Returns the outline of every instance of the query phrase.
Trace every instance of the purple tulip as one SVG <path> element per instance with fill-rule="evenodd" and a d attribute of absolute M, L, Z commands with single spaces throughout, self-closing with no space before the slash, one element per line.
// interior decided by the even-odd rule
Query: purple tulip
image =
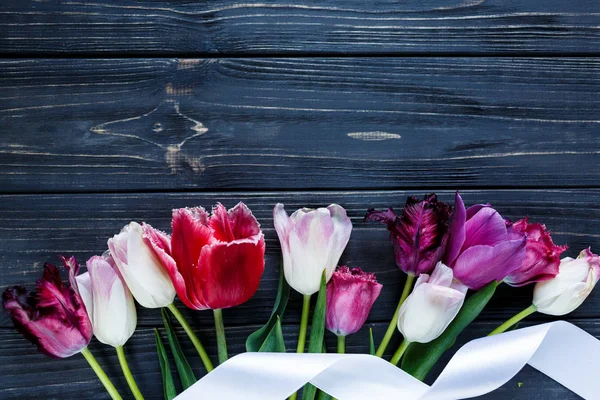
<path fill-rule="evenodd" d="M 461 196 L 456 192 L 455 203 L 453 217 L 450 225 L 448 242 L 444 257 L 444 263 L 453 269 L 454 277 L 471 289 L 480 289 L 492 281 L 501 281 L 520 267 L 525 257 L 526 249 L 526 235 L 518 232 L 511 232 L 510 237 L 505 221 L 499 213 L 489 205 L 474 205 L 466 210 Z"/>
<path fill-rule="evenodd" d="M 54 358 L 65 358 L 80 352 L 89 344 L 93 333 L 92 326 L 82 299 L 79 293 L 75 279 L 80 267 L 73 256 L 68 259 L 63 258 L 64 266 L 69 272 L 70 287 L 64 285 L 60 277 L 59 270 L 53 265 L 46 263 L 43 277 L 37 283 L 35 296 L 30 294 L 23 286 L 8 287 L 3 294 L 3 305 L 8 312 L 16 328 L 43 353 Z"/>
<path fill-rule="evenodd" d="M 332 277 L 327 286 L 327 297 L 326 328 L 333 333 L 339 336 L 346 336 L 357 332 L 365 322 L 373 304 L 379 295 L 383 286 L 377 282 L 374 274 L 364 272 L 359 268 L 350 269 L 345 266 L 341 266 L 333 273 Z"/>
<path fill-rule="evenodd" d="M 396 264 L 403 271 L 411 275 L 419 275 L 423 273 L 430 273 L 442 256 L 451 207 L 442 202 L 438 202 L 435 194 L 425 196 L 423 200 L 419 200 L 415 197 L 408 197 L 401 216 L 397 216 L 391 208 L 386 211 L 369 210 L 364 220 L 385 222 L 390 233 L 390 239 L 393 245 Z"/>
<path fill-rule="evenodd" d="M 523 235 L 527 235 L 526 250 L 526 254 L 522 265 L 503 280 L 511 286 L 523 286 L 531 283 L 549 280 L 555 277 L 559 273 L 560 259 L 560 255 L 569 247 L 565 245 L 560 246 L 553 243 L 550 233 L 543 224 L 535 223 L 529 223 L 526 217 L 514 223 L 507 222 L 509 238 L 519 238 Z"/>

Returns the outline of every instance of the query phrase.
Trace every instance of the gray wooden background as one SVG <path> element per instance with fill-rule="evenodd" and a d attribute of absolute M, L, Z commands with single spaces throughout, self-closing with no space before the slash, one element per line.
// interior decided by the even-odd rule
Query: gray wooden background
<path fill-rule="evenodd" d="M 279 245 L 272 224 L 272 206 L 283 201 L 289 210 L 338 202 L 346 208 L 356 227 L 341 262 L 375 272 L 385 287 L 368 321 L 380 340 L 397 301 L 404 277 L 395 267 L 385 228 L 361 222 L 367 207 L 401 207 L 407 194 L 439 193 L 444 201 L 452 201 L 453 190 L 460 189 L 467 203 L 490 202 L 507 218 L 527 216 L 550 227 L 558 244 L 569 243 L 571 257 L 587 245 L 600 252 L 600 3 L 596 0 L 430 0 L 312 1 L 250 0 L 240 3 L 222 0 L 182 1 L 87 0 L 83 1 L 4 0 L 0 5 L 0 230 L 0 286 L 35 283 L 46 260 L 58 262 L 57 254 L 75 254 L 82 261 L 105 250 L 106 240 L 130 220 L 145 221 L 168 231 L 172 207 L 247 202 L 261 223 L 267 239 L 267 267 L 259 291 L 251 301 L 224 314 L 231 354 L 243 351 L 245 338 L 269 317 L 276 290 Z M 0 316 L 0 399 L 102 399 L 108 396 L 81 356 L 55 361 L 42 356 L 14 330 L 5 313 Z M 133 371 L 147 399 L 163 398 L 152 328 L 161 324 L 158 310 L 139 310 L 139 329 L 125 348 Z M 573 394 L 529 367 L 487 399 L 575 399 Z M 531 301 L 531 288 L 503 288 L 459 342 L 483 335 Z M 567 319 L 600 338 L 600 293 L 596 293 Z M 211 313 L 186 311 L 213 358 L 217 359 Z M 124 395 L 129 394 L 112 350 L 95 342 L 90 346 Z M 283 325 L 289 349 L 295 348 L 301 297 L 294 293 Z M 367 328 L 349 338 L 349 352 L 367 352 Z M 180 337 L 199 377 L 203 374 L 200 362 L 186 338 Z M 524 325 L 550 320 L 537 314 Z"/>

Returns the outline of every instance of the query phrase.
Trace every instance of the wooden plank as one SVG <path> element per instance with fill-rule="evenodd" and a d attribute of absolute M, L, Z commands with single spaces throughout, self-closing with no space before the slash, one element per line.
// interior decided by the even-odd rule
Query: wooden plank
<path fill-rule="evenodd" d="M 224 311 L 226 324 L 240 325 L 255 324 L 266 320 L 270 314 L 276 293 L 279 263 L 279 244 L 272 223 L 272 210 L 275 203 L 282 201 L 290 212 L 302 206 L 315 207 L 337 202 L 345 207 L 354 224 L 353 234 L 341 262 L 375 272 L 384 289 L 370 318 L 372 322 L 388 321 L 393 312 L 403 286 L 404 276 L 396 267 L 385 227 L 372 223 L 363 223 L 362 218 L 369 207 L 382 208 L 393 206 L 400 210 L 408 193 L 400 191 L 379 192 L 363 191 L 359 192 L 298 192 L 220 193 L 50 195 L 0 195 L 0 249 L 0 288 L 16 284 L 25 284 L 31 287 L 41 275 L 42 265 L 47 260 L 58 262 L 57 254 L 74 254 L 83 262 L 93 255 L 102 253 L 106 247 L 106 240 L 131 220 L 146 221 L 157 228 L 170 231 L 170 209 L 178 207 L 202 205 L 209 208 L 219 200 L 229 208 L 242 200 L 252 209 L 261 224 L 266 237 L 266 269 L 259 290 L 253 299 L 241 306 Z M 576 256 L 581 249 L 590 246 L 599 252 L 600 212 L 598 205 L 600 190 L 590 189 L 571 190 L 505 190 L 463 191 L 466 204 L 490 202 L 507 218 L 516 219 L 528 215 L 532 221 L 544 222 L 553 232 L 556 243 L 572 246 L 565 255 Z M 503 285 L 482 316 L 485 319 L 505 319 L 531 304 L 531 287 L 513 289 Z M 583 306 L 573 313 L 574 318 L 600 317 L 600 294 L 594 293 Z M 140 310 L 139 323 L 144 326 L 153 326 L 161 322 L 158 310 Z M 212 313 L 186 311 L 186 315 L 198 326 L 212 325 Z M 299 321 L 301 296 L 294 292 L 288 317 L 290 321 Z M 453 192 L 446 191 L 438 193 L 444 201 L 453 202 Z M 6 314 L 0 315 L 0 327 L 12 326 Z M 536 320 L 547 320 L 540 314 Z"/>
<path fill-rule="evenodd" d="M 0 372 L 3 378 L 0 382 L 0 397 L 5 400 L 41 397 L 45 399 L 105 399 L 106 395 L 103 388 L 83 358 L 78 355 L 62 360 L 54 360 L 39 354 L 22 336 L 12 329 L 0 329 Z M 146 399 L 162 399 L 161 377 L 155 350 L 153 331 L 147 327 L 138 330 L 125 346 L 128 361 L 139 386 Z M 530 367 L 526 367 L 499 390 L 480 398 L 489 399 L 567 400 L 580 398 L 556 382 Z M 117 359 L 112 348 L 93 341 L 90 348 L 122 394 L 127 398 L 129 392 L 119 370 Z M 458 348 L 468 340 L 483 336 L 496 325 L 489 322 L 475 322 L 459 339 L 457 345 L 444 357 L 428 379 L 431 382 Z M 231 355 L 245 351 L 243 344 L 247 337 L 257 326 L 240 328 L 227 328 L 229 350 Z M 368 327 L 363 327 L 362 331 L 348 337 L 346 352 L 351 353 L 368 353 Z M 197 355 L 182 331 L 178 329 L 178 335 L 197 377 L 201 377 L 205 372 Z M 211 358 L 216 362 L 216 342 L 212 328 L 205 327 L 198 332 Z M 288 349 L 295 348 L 298 325 L 284 324 L 284 335 Z M 577 325 L 596 336 L 600 337 L 600 325 L 597 321 L 573 320 Z M 382 337 L 386 328 L 386 323 L 373 324 L 374 336 Z M 332 352 L 335 348 L 335 336 L 326 332 L 328 347 Z M 388 358 L 397 345 L 397 336 L 389 348 Z"/>
<path fill-rule="evenodd" d="M 52 59 L 0 61 L 0 115 L 2 135 L 0 139 L 0 192 L 85 191 L 175 189 L 282 189 L 474 187 L 576 187 L 600 185 L 600 137 L 597 133 L 600 122 L 599 58 L 435 58 L 237 59 Z"/>
<path fill-rule="evenodd" d="M 138 54 L 185 53 L 195 52 L 236 54 L 259 53 L 402 53 L 459 52 L 482 53 L 558 52 L 597 53 L 600 49 L 599 20 L 600 4 L 595 0 L 548 1 L 523 0 L 507 2 L 500 0 L 412 0 L 400 2 L 385 0 L 339 2 L 332 0 L 325 0 L 316 4 L 308 0 L 300 0 L 293 3 L 275 0 L 234 3 L 223 0 L 179 2 L 174 0 L 145 3 L 133 1 L 100 0 L 57 2 L 43 2 L 32 0 L 8 0 L 2 2 L 0 10 L 0 52 L 29 54 L 54 52 L 75 54 L 80 53 Z"/>

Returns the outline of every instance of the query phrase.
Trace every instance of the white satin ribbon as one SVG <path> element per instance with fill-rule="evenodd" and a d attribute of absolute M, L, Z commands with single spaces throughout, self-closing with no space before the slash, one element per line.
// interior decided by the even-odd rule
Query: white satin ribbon
<path fill-rule="evenodd" d="M 382 398 L 410 400 L 451 400 L 475 397 L 488 393 L 500 387 L 515 376 L 527 363 L 586 399 L 600 399 L 600 340 L 564 320 L 512 331 L 499 335 L 473 340 L 460 348 L 431 387 L 414 378 L 400 369 L 375 356 L 358 354 L 243 353 L 232 358 L 207 375 L 177 397 L 176 400 L 216 399 L 221 400 L 283 400 L 308 382 L 340 400 L 377 399 Z"/>

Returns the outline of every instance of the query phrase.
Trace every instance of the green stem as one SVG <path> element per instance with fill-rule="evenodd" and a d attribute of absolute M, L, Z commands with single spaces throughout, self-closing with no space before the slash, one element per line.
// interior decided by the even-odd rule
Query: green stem
<path fill-rule="evenodd" d="M 393 335 L 397 329 L 397 325 L 399 316 L 399 312 L 402 305 L 410 293 L 412 289 L 415 277 L 415 276 L 408 274 L 401 297 L 391 321 L 387 329 L 383 339 L 378 348 L 375 355 L 379 357 L 382 357 Z"/>
<path fill-rule="evenodd" d="M 98 377 L 113 400 L 122 400 L 122 398 L 102 368 L 87 347 L 81 351 L 81 353 L 87 361 Z"/>
<path fill-rule="evenodd" d="M 400 360 L 408 347 L 411 343 L 405 339 L 404 339 L 394 354 L 391 360 L 390 361 L 393 365 L 397 365 Z"/>
<path fill-rule="evenodd" d="M 211 372 L 214 368 L 212 363 L 200 341 L 193 331 L 191 327 L 187 322 L 181 313 L 176 307 L 173 302 L 167 307 L 172 313 L 184 330 L 192 342 L 205 366 L 207 372 Z"/>
<path fill-rule="evenodd" d="M 345 352 L 345 336 L 339 335 L 341 336 L 337 336 L 337 352 L 340 354 L 344 354 Z"/>
<path fill-rule="evenodd" d="M 144 398 L 138 387 L 132 374 L 125 356 L 123 346 L 117 346 L 116 349 L 117 354 L 120 365 L 129 387 L 136 400 L 144 400 Z"/>
<path fill-rule="evenodd" d="M 227 345 L 226 340 L 223 320 L 222 313 L 222 309 L 213 309 L 214 316 L 214 320 L 216 331 L 217 339 L 217 343 L 219 363 L 225 362 L 228 358 Z"/>
<path fill-rule="evenodd" d="M 308 323 L 310 307 L 311 295 L 304 295 L 303 300 L 303 304 L 301 317 L 301 321 L 298 339 L 297 348 L 297 353 L 304 353 L 306 338 Z M 289 400 L 296 400 L 297 396 L 297 391 L 289 397 Z"/>
<path fill-rule="evenodd" d="M 511 318 L 506 321 L 491 332 L 488 336 L 491 336 L 505 332 L 507 330 L 523 319 L 537 311 L 537 307 L 533 304 L 529 306 L 529 307 L 518 313 Z"/>
<path fill-rule="evenodd" d="M 306 336 L 307 332 L 309 315 L 310 307 L 311 295 L 304 295 L 303 300 L 303 305 L 301 317 L 301 322 L 298 340 L 297 349 L 297 353 L 303 353 L 305 348 Z"/>

